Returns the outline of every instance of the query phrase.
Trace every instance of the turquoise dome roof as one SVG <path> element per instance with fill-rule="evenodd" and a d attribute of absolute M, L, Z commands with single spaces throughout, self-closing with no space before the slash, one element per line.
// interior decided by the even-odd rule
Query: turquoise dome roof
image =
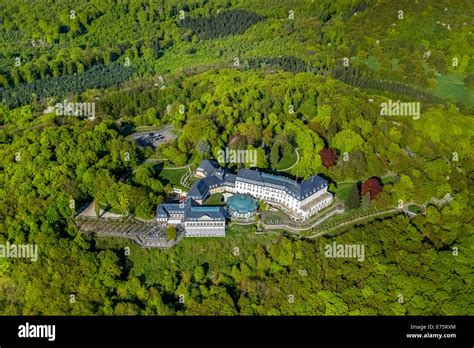
<path fill-rule="evenodd" d="M 238 194 L 234 195 L 228 199 L 227 205 L 229 210 L 236 212 L 239 214 L 245 214 L 253 212 L 257 210 L 257 204 L 255 200 L 255 199 L 248 195 Z"/>

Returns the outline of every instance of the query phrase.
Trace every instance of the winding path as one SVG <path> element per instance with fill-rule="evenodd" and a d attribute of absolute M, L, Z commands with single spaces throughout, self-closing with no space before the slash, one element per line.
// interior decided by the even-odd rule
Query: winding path
<path fill-rule="evenodd" d="M 185 166 L 177 167 L 163 167 L 162 169 L 170 170 L 174 170 L 185 169 L 195 165 L 192 163 Z M 169 159 L 146 159 L 143 163 L 161 163 L 159 162 L 169 161 Z"/>
<path fill-rule="evenodd" d="M 315 238 L 325 234 L 333 230 L 342 226 L 352 224 L 358 221 L 360 221 L 368 218 L 372 218 L 376 216 L 383 215 L 389 213 L 401 212 L 404 210 L 399 208 L 398 208 L 395 208 L 391 209 L 379 212 L 356 218 L 339 224 L 330 228 L 326 229 L 322 231 L 309 236 L 306 238 Z"/>
<path fill-rule="evenodd" d="M 294 227 L 284 224 L 267 224 L 261 221 L 260 223 L 264 229 L 269 230 L 276 229 L 280 229 L 291 230 L 288 232 L 293 232 L 297 233 L 297 232 L 309 230 L 313 228 L 324 221 L 325 220 L 335 214 L 342 214 L 344 211 L 344 209 L 339 209 L 336 207 L 330 211 L 326 212 L 326 214 L 319 219 L 312 223 L 311 225 L 303 227 Z"/>

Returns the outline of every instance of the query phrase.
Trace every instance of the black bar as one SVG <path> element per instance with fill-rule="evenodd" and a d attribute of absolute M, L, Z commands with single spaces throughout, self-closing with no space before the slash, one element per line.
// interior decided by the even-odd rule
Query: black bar
<path fill-rule="evenodd" d="M 324 345 L 341 345 L 375 344 L 428 346 L 441 345 L 473 347 L 474 339 L 474 317 L 389 317 L 384 317 L 0 317 L 0 348 L 6 348 L 18 345 L 51 346 L 76 344 L 85 345 L 119 345 L 141 346 L 145 345 L 162 346 L 181 344 L 188 346 L 205 345 L 223 345 L 236 344 L 240 346 L 282 344 L 289 346 L 308 344 L 313 347 Z M 50 342 L 47 337 L 40 338 L 19 338 L 19 327 L 27 323 L 37 325 L 55 325 L 55 340 Z M 408 338 L 406 334 L 419 334 L 426 335 L 441 334 L 456 335 L 456 337 L 441 337 Z"/>

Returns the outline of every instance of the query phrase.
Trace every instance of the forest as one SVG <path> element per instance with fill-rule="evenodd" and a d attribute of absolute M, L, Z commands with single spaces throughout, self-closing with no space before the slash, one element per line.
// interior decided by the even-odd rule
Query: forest
<path fill-rule="evenodd" d="M 38 261 L 0 258 L 0 315 L 472 315 L 474 311 L 472 245 L 474 162 L 472 147 L 474 131 L 472 92 L 474 71 L 470 27 L 473 16 L 468 0 L 456 0 L 417 5 L 412 1 L 363 0 L 280 1 L 189 1 L 184 7 L 181 1 L 71 1 L 69 6 L 52 6 L 41 0 L 31 4 L 8 0 L 0 8 L 0 96 L 0 243 L 38 244 Z M 226 238 L 185 239 L 171 249 L 142 249 L 126 239 L 96 237 L 79 233 L 74 218 L 79 210 L 93 200 L 129 218 L 152 219 L 157 205 L 169 199 L 172 186 L 148 159 L 166 159 L 169 168 L 198 164 L 203 158 L 215 158 L 223 147 L 256 150 L 258 169 L 270 172 L 292 167 L 282 175 L 300 180 L 319 173 L 330 182 L 330 191 L 342 196 L 348 211 L 392 209 L 402 202 L 426 203 L 425 215 L 396 214 L 361 223 L 312 239 L 281 231 L 256 234 L 256 226 L 230 225 Z M 140 147 L 129 135 L 142 129 L 159 129 L 169 125 L 176 130 L 177 140 L 155 149 Z M 92 120 L 43 112 L 62 99 L 95 103 L 96 117 Z M 364 245 L 366 249 L 365 262 L 324 257 L 324 245 L 334 243 Z M 381 116 L 380 105 L 388 99 L 421 102 L 421 117 Z M 453 199 L 447 204 L 434 204 L 448 193 Z M 228 164 L 231 172 L 243 165 Z M 444 90 L 455 90 L 447 97 Z"/>
<path fill-rule="evenodd" d="M 117 63 L 112 63 L 108 65 L 97 65 L 83 73 L 76 76 L 72 75 L 68 75 L 59 77 L 49 77 L 27 84 L 22 84 L 13 88 L 9 87 L 0 89 L 0 94 L 3 98 L 6 104 L 11 107 L 16 107 L 32 103 L 33 99 L 33 95 L 40 100 L 53 96 L 58 97 L 81 93 L 89 89 L 100 88 L 104 88 L 118 84 L 127 80 L 132 74 L 132 69 Z"/>
<path fill-rule="evenodd" d="M 242 34 L 248 28 L 264 18 L 251 12 L 243 10 L 234 10 L 228 12 L 220 13 L 216 16 L 205 17 L 201 18 L 186 18 L 180 23 L 184 28 L 191 29 L 194 35 L 201 39 L 211 39 L 223 36 Z"/>

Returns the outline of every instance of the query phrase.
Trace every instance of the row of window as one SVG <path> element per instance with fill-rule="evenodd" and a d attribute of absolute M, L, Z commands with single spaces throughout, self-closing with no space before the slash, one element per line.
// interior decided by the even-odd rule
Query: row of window
<path fill-rule="evenodd" d="M 236 187 L 242 189 L 247 190 L 254 194 L 261 196 L 267 196 L 272 198 L 277 197 L 281 199 L 285 198 L 287 200 L 292 198 L 281 190 L 277 190 L 265 188 L 264 189 L 260 187 L 255 187 L 254 185 L 246 184 L 245 184 L 240 187 Z"/>
<path fill-rule="evenodd" d="M 273 193 L 284 192 L 283 190 L 269 187 L 265 186 L 261 186 L 247 183 L 236 182 L 236 187 L 238 187 L 250 189 L 253 191 L 260 192 L 264 191 Z"/>
<path fill-rule="evenodd" d="M 177 214 L 169 214 L 170 218 L 182 218 L 184 217 L 184 213 L 181 213 Z"/>
<path fill-rule="evenodd" d="M 186 227 L 190 226 L 203 227 L 220 227 L 225 226 L 225 222 L 190 222 L 186 222 Z"/>
<path fill-rule="evenodd" d="M 218 235 L 214 234 L 187 234 L 188 237 L 208 237 L 225 236 L 225 233 L 221 233 L 223 234 L 216 234 Z"/>
<path fill-rule="evenodd" d="M 243 183 L 237 182 L 235 187 L 239 188 L 246 189 L 253 193 L 261 193 L 268 196 L 272 198 L 275 197 L 272 193 L 276 193 L 276 198 L 277 197 L 280 198 L 280 202 L 288 201 L 288 200 L 296 202 L 296 199 L 292 197 L 282 190 L 281 189 L 277 189 L 266 187 L 259 186 L 247 183 Z"/>
<path fill-rule="evenodd" d="M 242 189 L 258 198 L 263 198 L 261 199 L 268 200 L 278 202 L 278 203 L 283 204 L 295 210 L 298 205 L 298 202 L 293 198 L 285 193 L 282 194 L 280 193 L 275 194 L 271 192 L 263 192 L 262 194 L 261 190 L 255 190 L 254 188 L 250 187 L 244 187 Z"/>

